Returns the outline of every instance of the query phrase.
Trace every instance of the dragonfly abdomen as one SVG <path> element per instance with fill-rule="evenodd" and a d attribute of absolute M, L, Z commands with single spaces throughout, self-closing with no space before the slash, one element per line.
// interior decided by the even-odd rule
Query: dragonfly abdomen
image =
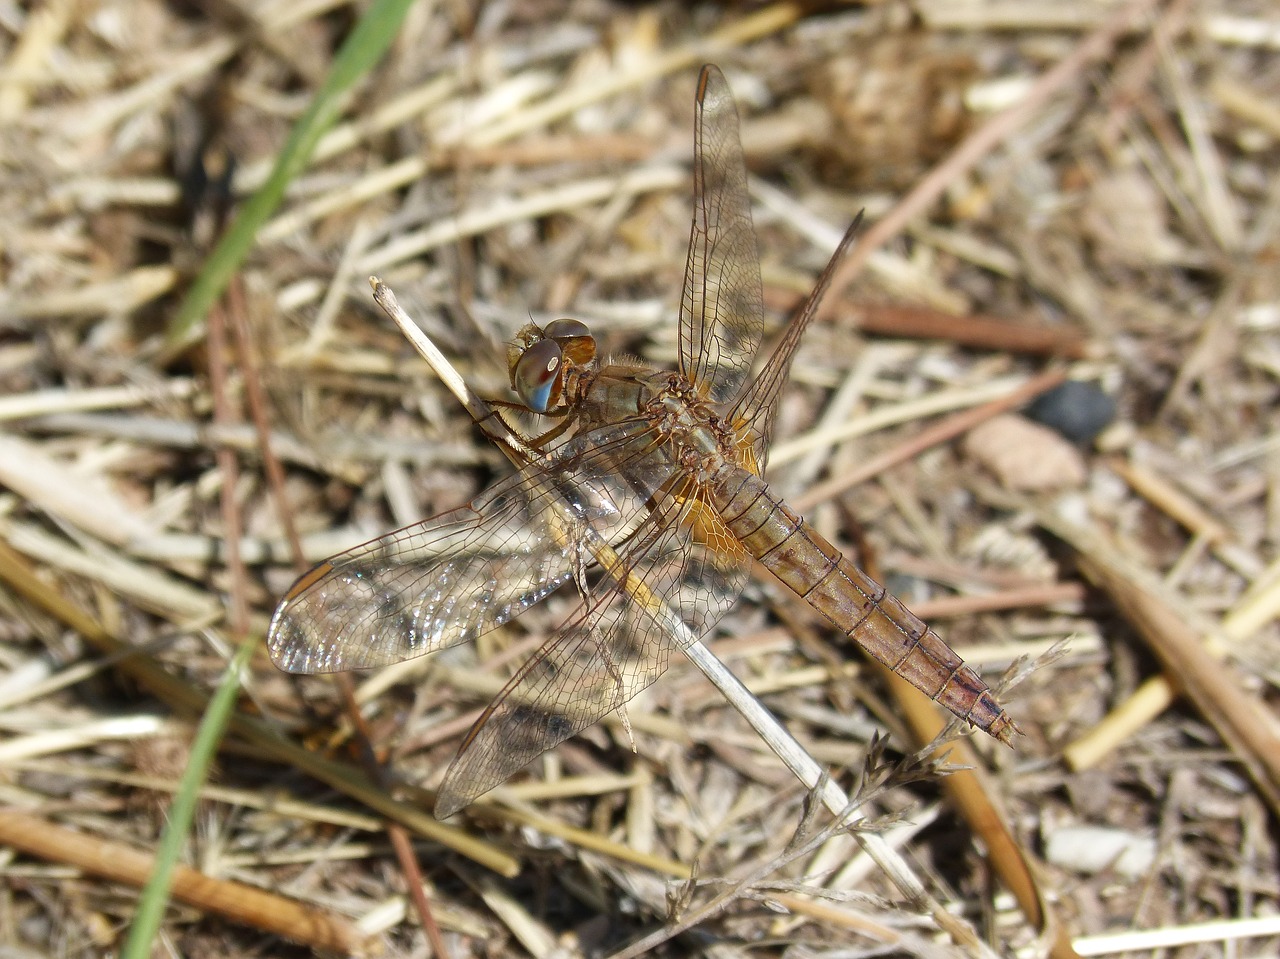
<path fill-rule="evenodd" d="M 746 470 L 733 469 L 710 489 L 710 497 L 725 525 L 758 560 L 830 622 L 882 663 L 958 716 L 1007 744 L 1017 728 L 985 683 L 940 636 L 847 558 L 774 494 L 763 480 Z"/>

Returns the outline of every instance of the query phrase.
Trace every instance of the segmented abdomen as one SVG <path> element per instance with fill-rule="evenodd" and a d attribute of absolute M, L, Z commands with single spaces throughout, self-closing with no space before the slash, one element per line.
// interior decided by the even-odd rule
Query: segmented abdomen
<path fill-rule="evenodd" d="M 1018 729 L 981 678 L 936 633 L 835 548 L 772 493 L 765 482 L 745 469 L 731 468 L 722 480 L 710 486 L 709 497 L 724 523 L 750 553 L 836 627 L 881 662 L 955 714 L 1007 744 Z"/>

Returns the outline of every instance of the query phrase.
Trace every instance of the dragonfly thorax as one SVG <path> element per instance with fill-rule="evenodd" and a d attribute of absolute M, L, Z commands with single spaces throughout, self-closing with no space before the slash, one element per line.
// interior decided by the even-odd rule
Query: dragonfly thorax
<path fill-rule="evenodd" d="M 737 444 L 732 431 L 725 421 L 694 387 L 678 374 L 668 374 L 669 378 L 666 387 L 657 393 L 649 407 L 648 414 L 656 429 L 673 447 L 673 457 L 685 472 L 699 483 L 710 483 L 725 469 L 737 464 Z"/>

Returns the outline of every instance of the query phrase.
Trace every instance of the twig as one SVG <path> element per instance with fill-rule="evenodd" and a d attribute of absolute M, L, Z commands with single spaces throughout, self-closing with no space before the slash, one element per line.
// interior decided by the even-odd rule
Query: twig
<path fill-rule="evenodd" d="M 1077 330 L 1069 327 L 1020 322 L 995 316 L 975 314 L 954 315 L 932 307 L 904 304 L 884 305 L 868 304 L 850 305 L 846 302 L 836 308 L 833 324 L 842 329 L 857 329 L 863 332 L 896 338 L 945 340 L 966 347 L 1018 354 L 1083 359 L 1089 355 L 1089 341 Z M 803 300 L 802 296 L 789 290 L 784 293 L 766 286 L 766 302 L 769 307 L 785 314 L 797 308 Z"/>
<path fill-rule="evenodd" d="M 221 477 L 220 504 L 225 531 L 226 567 L 230 576 L 230 603 L 228 621 L 233 638 L 238 643 L 243 642 L 249 631 L 249 613 L 246 585 L 246 571 L 240 553 L 242 515 L 237 497 L 239 490 L 239 465 L 234 450 L 219 445 L 215 455 Z M 240 418 L 234 411 L 228 391 L 229 365 L 227 350 L 227 310 L 243 309 L 243 301 L 240 297 L 234 304 L 215 304 L 210 312 L 208 347 L 210 382 L 215 420 L 220 423 L 239 422 Z"/>
<path fill-rule="evenodd" d="M 518 861 L 488 844 L 434 819 L 415 806 L 397 801 L 350 765 L 326 759 L 289 741 L 267 722 L 238 712 L 229 719 L 230 730 L 253 746 L 348 795 L 372 809 L 406 825 L 416 833 L 440 843 L 503 875 L 512 876 L 518 872 Z M 115 667 L 179 713 L 199 714 L 207 707 L 208 695 L 166 671 L 151 658 L 132 654 L 138 652 L 36 575 L 22 555 L 0 540 L 0 581 L 6 582 L 14 592 L 51 615 L 99 649 L 111 655 L 122 654 Z"/>
<path fill-rule="evenodd" d="M 266 398 L 261 383 L 245 314 L 242 285 L 238 277 L 233 278 L 228 290 L 228 300 L 232 306 L 233 326 L 247 399 L 271 493 L 292 554 L 295 567 L 300 574 L 305 570 L 306 560 L 286 497 L 284 472 L 271 447 Z M 446 952 L 439 928 L 423 888 L 423 879 L 406 830 L 401 824 L 389 819 L 384 825 L 406 882 L 409 895 L 436 956 L 445 956 Z M 361 755 L 371 780 L 378 782 L 382 779 L 361 710 L 355 700 L 350 675 L 343 675 L 339 681 L 347 711 L 361 742 Z M 235 535 L 235 543 L 227 542 L 228 561 L 239 563 L 239 523 L 233 527 L 228 523 L 229 535 Z M 216 308 L 210 315 L 210 341 L 214 340 Z"/>
<path fill-rule="evenodd" d="M 364 938 L 350 923 L 276 895 L 239 883 L 217 879 L 185 866 L 176 867 L 172 888 L 174 897 L 205 912 L 222 915 L 315 948 L 349 955 L 365 955 Z M 52 862 L 64 862 L 90 873 L 130 885 L 142 885 L 153 870 L 153 856 L 121 843 L 107 841 L 61 827 L 50 820 L 7 809 L 0 817 L 0 842 Z"/>
<path fill-rule="evenodd" d="M 271 494 L 295 565 L 300 573 L 307 563 L 285 494 L 285 472 L 273 448 L 268 414 L 268 403 L 263 390 L 252 339 L 248 328 L 242 281 L 237 277 L 232 280 L 228 290 L 228 299 L 231 306 L 232 329 L 243 380 L 247 405 Z"/>
<path fill-rule="evenodd" d="M 1083 359 L 1088 355 L 1088 343 L 1079 331 L 1069 328 L 1023 323 L 992 316 L 976 315 L 953 316 L 936 310 L 906 305 L 882 306 L 865 305 L 843 310 L 838 321 L 843 326 L 854 326 L 865 332 L 897 337 L 942 339 L 967 347 L 1000 351 L 1009 353 Z"/>
<path fill-rule="evenodd" d="M 927 621 L 1001 611 L 1056 605 L 1064 603 L 1080 603 L 1085 597 L 1085 588 L 1077 582 L 1061 582 L 1007 589 L 991 593 L 949 596 L 941 596 L 913 604 L 912 609 L 918 616 Z"/>
<path fill-rule="evenodd" d="M 1036 396 L 1053 388 L 1065 380 L 1065 374 L 1058 372 L 1048 372 L 1035 377 L 1003 398 L 957 414 L 920 432 L 896 447 L 868 460 L 859 468 L 829 479 L 812 487 L 796 499 L 795 507 L 802 512 L 839 495 L 862 482 L 898 464 L 911 459 L 930 447 L 947 441 L 971 429 L 978 424 L 999 414 L 1022 406 Z"/>
<path fill-rule="evenodd" d="M 1150 577 L 1127 561 L 1097 531 L 1079 527 L 1031 504 L 1025 504 L 1037 517 L 1038 522 L 1078 551 L 1084 571 L 1102 587 L 1157 654 L 1169 675 L 1242 762 L 1272 810 L 1280 815 L 1280 730 L 1271 711 L 1248 690 L 1233 669 L 1215 659 L 1189 624 L 1190 620 Z"/>

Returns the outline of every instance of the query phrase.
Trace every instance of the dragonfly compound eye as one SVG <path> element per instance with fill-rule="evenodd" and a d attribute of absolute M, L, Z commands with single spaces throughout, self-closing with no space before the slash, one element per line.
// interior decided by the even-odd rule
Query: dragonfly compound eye
<path fill-rule="evenodd" d="M 595 341 L 588 326 L 580 320 L 568 318 L 561 318 L 548 323 L 543 330 L 544 336 L 558 343 L 567 361 L 579 366 L 585 366 L 594 360 L 596 352 Z"/>
<path fill-rule="evenodd" d="M 512 384 L 517 394 L 526 407 L 535 413 L 545 413 L 558 402 L 562 388 L 563 358 L 560 344 L 552 339 L 543 339 L 533 344 L 520 355 L 512 370 Z"/>
<path fill-rule="evenodd" d="M 542 329 L 545 337 L 559 341 L 581 337 L 587 337 L 591 336 L 589 327 L 582 321 L 570 318 L 560 318 L 549 323 Z"/>

